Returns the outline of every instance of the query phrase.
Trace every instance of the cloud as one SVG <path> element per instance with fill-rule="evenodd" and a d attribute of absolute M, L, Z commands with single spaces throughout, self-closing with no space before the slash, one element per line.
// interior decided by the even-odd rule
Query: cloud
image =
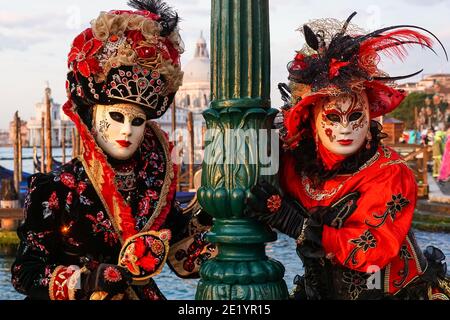
<path fill-rule="evenodd" d="M 40 44 L 60 38 L 62 34 L 66 34 L 71 31 L 68 27 L 68 16 L 65 14 L 52 12 L 54 13 L 26 14 L 19 14 L 12 12 L 2 11 L 0 14 L 0 33 L 1 43 L 0 50 L 27 50 L 31 47 L 37 44 Z"/>

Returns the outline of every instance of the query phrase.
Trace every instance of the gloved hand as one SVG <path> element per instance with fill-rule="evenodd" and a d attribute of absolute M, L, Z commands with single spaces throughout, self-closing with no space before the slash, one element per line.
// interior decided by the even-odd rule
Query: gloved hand
<path fill-rule="evenodd" d="M 311 259 L 324 258 L 325 256 L 325 252 L 322 245 L 322 241 L 323 225 L 327 223 L 324 220 L 328 208 L 319 207 L 312 210 L 309 214 L 309 218 L 305 220 L 302 226 L 302 231 L 300 235 L 297 239 L 297 252 L 305 264 L 304 258 L 313 258 Z"/>
<path fill-rule="evenodd" d="M 128 269 L 116 265 L 108 264 L 100 264 L 97 268 L 91 271 L 89 270 L 82 273 L 81 278 L 81 283 L 80 294 L 82 298 L 87 299 L 95 292 L 103 292 L 108 293 L 108 297 L 112 298 L 114 296 L 118 294 L 123 294 L 132 282 L 132 276 Z"/>
<path fill-rule="evenodd" d="M 298 253 L 305 257 L 312 258 L 323 258 L 325 255 L 322 245 L 322 238 L 323 224 L 330 224 L 328 212 L 332 209 L 323 207 L 315 208 L 309 213 L 296 201 L 286 196 L 282 197 L 276 188 L 265 181 L 259 181 L 251 190 L 251 195 L 247 200 L 248 208 L 246 215 L 266 223 L 296 240 L 299 245 L 298 249 Z"/>
<path fill-rule="evenodd" d="M 291 237 L 295 239 L 299 236 L 302 230 L 303 223 L 307 215 L 304 209 L 294 200 L 281 196 L 277 189 L 265 181 L 259 181 L 251 190 L 251 196 L 247 198 L 248 211 L 246 209 L 246 216 L 250 217 L 266 223 Z"/>

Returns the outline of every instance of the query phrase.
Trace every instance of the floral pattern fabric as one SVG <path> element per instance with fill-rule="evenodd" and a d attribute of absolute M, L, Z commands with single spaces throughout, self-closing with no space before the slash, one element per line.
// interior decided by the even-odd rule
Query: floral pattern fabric
<path fill-rule="evenodd" d="M 106 210 L 86 172 L 80 159 L 75 159 L 49 174 L 36 174 L 29 180 L 29 192 L 25 201 L 25 220 L 18 230 L 20 244 L 15 262 L 12 267 L 12 285 L 20 292 L 33 299 L 49 299 L 49 280 L 56 267 L 73 265 L 94 268 L 101 263 L 116 264 L 122 246 L 119 237 Z M 162 178 L 165 172 L 164 155 L 156 141 L 149 141 L 155 138 L 151 132 L 147 132 L 147 139 L 136 167 L 138 172 L 137 191 L 132 195 L 130 205 L 136 221 L 136 230 L 140 230 L 148 223 L 157 204 L 163 183 Z M 178 206 L 173 206 L 161 227 L 172 231 L 174 241 L 178 241 L 184 237 L 183 233 L 189 220 L 183 216 Z M 139 299 L 165 299 L 153 282 L 146 290 L 136 289 Z"/>

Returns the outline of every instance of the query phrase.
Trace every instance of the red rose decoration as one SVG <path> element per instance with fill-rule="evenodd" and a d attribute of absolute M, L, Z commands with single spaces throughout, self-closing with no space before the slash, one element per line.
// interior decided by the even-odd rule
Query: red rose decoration
<path fill-rule="evenodd" d="M 87 78 L 92 74 L 97 74 L 101 69 L 98 61 L 95 57 L 95 54 L 103 47 L 103 42 L 93 37 L 92 29 L 90 28 L 84 31 L 83 33 L 76 37 L 73 43 L 72 48 L 69 54 L 68 60 L 69 68 L 71 64 L 74 72 L 78 72 L 82 75 Z"/>
<path fill-rule="evenodd" d="M 140 48 L 136 48 L 135 50 L 139 58 L 144 59 L 148 59 L 152 58 L 156 56 L 156 49 L 153 47 L 138 47 Z"/>
<path fill-rule="evenodd" d="M 164 43 L 168 51 L 170 58 L 173 62 L 175 64 L 179 65 L 180 63 L 180 55 L 178 51 L 168 39 L 166 39 Z"/>
<path fill-rule="evenodd" d="M 140 45 L 139 44 L 140 42 L 145 40 L 145 38 L 140 31 L 134 30 L 130 30 L 132 31 L 127 31 L 126 34 L 127 39 L 131 40 L 133 44 L 133 48 L 135 48 Z"/>
<path fill-rule="evenodd" d="M 156 56 L 156 47 L 142 46 L 141 43 L 146 40 L 145 39 L 141 32 L 136 30 L 131 30 L 133 31 L 128 31 L 126 34 L 127 39 L 131 40 L 133 44 L 133 48 L 137 54 L 139 58 L 144 59 L 148 59 L 152 58 Z"/>

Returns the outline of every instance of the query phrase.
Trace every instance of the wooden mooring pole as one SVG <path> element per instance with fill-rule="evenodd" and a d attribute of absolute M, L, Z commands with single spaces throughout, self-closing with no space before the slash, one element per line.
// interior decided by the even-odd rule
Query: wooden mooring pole
<path fill-rule="evenodd" d="M 13 140 L 12 138 L 14 157 L 14 172 L 13 174 L 14 188 L 18 195 L 19 194 L 20 188 L 20 179 L 19 158 L 19 140 L 20 132 L 19 130 L 20 126 L 19 121 L 20 123 L 20 119 L 18 115 L 18 111 L 16 111 L 14 115 L 13 126 Z"/>
<path fill-rule="evenodd" d="M 176 106 L 175 99 L 172 104 L 172 113 L 171 117 L 172 123 L 171 122 L 172 128 L 172 141 L 176 142 L 176 135 L 175 137 L 176 131 Z"/>
<path fill-rule="evenodd" d="M 52 171 L 53 158 L 52 157 L 52 137 L 51 114 L 51 99 L 50 101 L 51 90 L 48 86 L 45 90 L 45 101 L 46 105 L 45 122 L 45 133 L 46 155 L 46 173 L 48 173 Z"/>
<path fill-rule="evenodd" d="M 179 153 L 178 155 L 180 160 L 179 163 L 177 175 L 177 192 L 180 192 L 181 190 L 181 175 L 183 160 L 183 137 L 181 134 L 178 138 L 177 147 L 177 149 Z"/>
<path fill-rule="evenodd" d="M 41 173 L 45 173 L 45 137 L 44 139 L 45 133 L 44 135 L 45 127 L 45 120 L 44 116 L 42 116 L 41 121 L 40 139 L 41 149 L 41 162 L 40 171 Z"/>
<path fill-rule="evenodd" d="M 62 149 L 62 164 L 65 164 L 66 162 L 66 124 L 63 124 L 62 129 L 61 145 Z"/>
<path fill-rule="evenodd" d="M 22 130 L 22 122 L 20 117 L 19 116 L 18 123 L 18 152 L 19 172 L 19 179 L 20 183 L 22 181 L 23 171 L 23 149 Z"/>
<path fill-rule="evenodd" d="M 189 145 L 189 185 L 188 187 L 190 190 L 194 188 L 194 147 L 195 149 L 194 140 L 194 130 L 193 113 L 189 111 L 188 115 L 187 128 L 188 129 Z"/>

